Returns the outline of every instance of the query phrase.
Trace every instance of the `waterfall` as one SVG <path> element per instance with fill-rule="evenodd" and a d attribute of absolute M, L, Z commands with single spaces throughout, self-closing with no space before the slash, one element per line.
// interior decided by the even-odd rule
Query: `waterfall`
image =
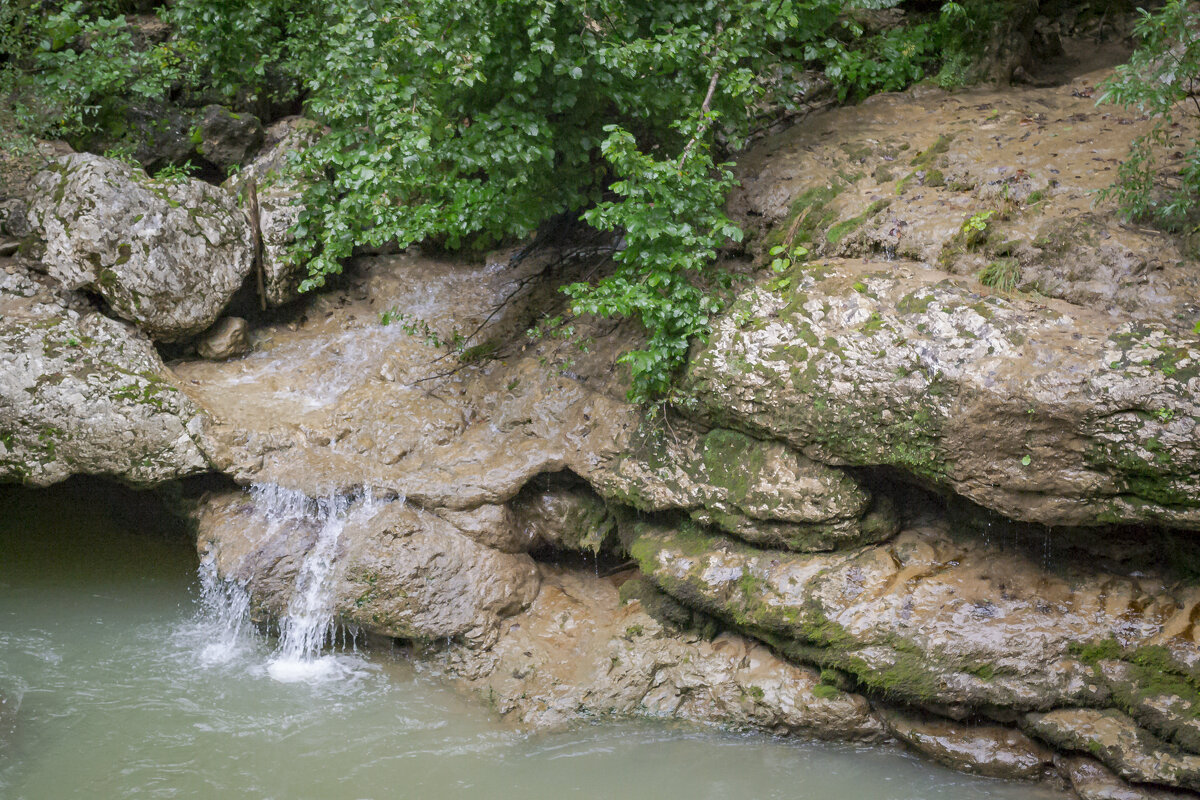
<path fill-rule="evenodd" d="M 331 579 L 336 561 L 338 541 L 347 524 L 354 520 L 368 519 L 376 513 L 381 505 L 369 492 L 331 496 L 314 500 L 303 493 L 268 484 L 253 486 L 251 490 L 257 512 L 265 517 L 268 537 L 278 535 L 281 530 L 317 528 L 316 541 L 306 553 L 296 575 L 296 582 L 286 610 L 280 621 L 280 641 L 268 668 L 269 674 L 277 680 L 288 682 L 307 680 L 326 676 L 338 667 L 335 659 L 321 656 L 321 650 L 334 634 L 333 606 Z"/>

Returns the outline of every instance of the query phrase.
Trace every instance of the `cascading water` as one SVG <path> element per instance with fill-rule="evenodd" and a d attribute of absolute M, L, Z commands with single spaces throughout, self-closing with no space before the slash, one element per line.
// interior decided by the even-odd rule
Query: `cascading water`
<path fill-rule="evenodd" d="M 210 552 L 203 556 L 199 567 L 201 612 L 200 619 L 206 644 L 200 652 L 201 663 L 210 664 L 225 663 L 231 660 L 242 650 L 245 643 L 243 631 L 249 618 L 250 597 L 245 587 L 232 579 L 221 579 L 217 573 L 215 554 Z"/>
<path fill-rule="evenodd" d="M 280 642 L 268 667 L 268 673 L 277 680 L 288 682 L 318 679 L 342 670 L 343 665 L 333 656 L 322 656 L 321 651 L 334 634 L 331 591 L 331 579 L 336 561 L 338 541 L 347 524 L 353 520 L 365 520 L 374 515 L 381 505 L 369 492 L 332 496 L 315 500 L 300 492 L 269 484 L 254 486 L 251 490 L 256 510 L 267 526 L 267 536 L 290 535 L 317 527 L 316 540 L 306 554 L 297 573 L 295 586 L 286 611 L 280 620 Z"/>

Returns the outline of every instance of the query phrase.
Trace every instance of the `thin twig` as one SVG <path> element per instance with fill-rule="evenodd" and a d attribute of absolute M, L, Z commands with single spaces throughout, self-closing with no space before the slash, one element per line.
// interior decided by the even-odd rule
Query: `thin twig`
<path fill-rule="evenodd" d="M 256 285 L 260 303 L 260 310 L 265 311 L 267 307 L 267 300 L 265 290 L 265 269 L 263 261 L 260 210 L 257 196 L 256 181 L 252 179 L 247 183 L 247 191 L 254 263 L 256 274 Z"/>

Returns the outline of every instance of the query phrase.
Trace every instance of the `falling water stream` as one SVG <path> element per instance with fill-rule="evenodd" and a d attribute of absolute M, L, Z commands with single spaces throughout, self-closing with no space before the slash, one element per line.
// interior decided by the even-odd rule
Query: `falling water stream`
<path fill-rule="evenodd" d="M 42 491 L 0 488 L 0 797 L 24 800 L 71 798 L 443 798 L 620 798 L 654 800 L 743 797 L 800 800 L 1045 800 L 1059 796 L 1033 786 L 975 778 L 947 771 L 891 748 L 827 744 L 725 732 L 663 722 L 596 723 L 550 734 L 524 735 L 496 719 L 486 706 L 388 650 L 317 652 L 326 634 L 299 626 L 277 643 L 245 623 L 248 599 L 237 585 L 216 580 L 211 562 L 200 566 L 187 536 L 161 532 L 158 523 L 126 519 L 107 504 L 114 487 L 92 483 Z M 302 680 L 279 681 L 280 664 L 297 653 L 313 662 L 334 658 L 335 668 L 310 670 Z M 352 508 L 334 503 L 315 510 L 331 540 L 350 514 L 369 512 L 362 501 Z M 314 563 L 309 577 L 319 583 L 321 564 Z M 298 600 L 298 619 L 312 607 Z"/>
<path fill-rule="evenodd" d="M 308 681 L 326 678 L 341 670 L 344 660 L 338 654 L 323 654 L 323 649 L 335 632 L 329 592 L 329 580 L 334 569 L 340 535 L 350 521 L 372 517 L 381 505 L 368 493 L 332 496 L 315 500 L 299 492 L 265 483 L 252 488 L 256 510 L 262 515 L 271 535 L 278 535 L 278 529 L 305 529 L 316 525 L 316 539 L 304 556 L 286 612 L 280 621 L 280 635 L 275 655 L 267 669 L 272 678 L 284 682 Z M 222 600 L 238 595 L 241 590 L 235 586 L 227 590 L 207 592 L 204 596 Z M 217 617 L 225 616 L 240 607 L 242 601 L 237 596 L 229 609 L 213 609 Z"/>

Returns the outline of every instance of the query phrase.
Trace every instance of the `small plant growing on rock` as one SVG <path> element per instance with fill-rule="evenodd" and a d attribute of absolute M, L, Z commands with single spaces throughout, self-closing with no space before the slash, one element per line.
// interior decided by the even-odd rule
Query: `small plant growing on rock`
<path fill-rule="evenodd" d="M 1003 292 L 1013 291 L 1019 285 L 1021 276 L 1019 264 L 1016 259 L 1008 258 L 990 262 L 979 274 L 979 281 L 985 285 Z"/>
<path fill-rule="evenodd" d="M 965 243 L 968 247 L 975 247 L 985 242 L 988 237 L 991 216 L 995 215 L 995 210 L 989 209 L 972 215 L 965 220 L 960 229 Z"/>
<path fill-rule="evenodd" d="M 794 247 L 789 253 L 783 245 L 778 245 L 770 249 L 769 253 L 773 258 L 770 264 L 771 269 L 777 273 L 786 272 L 796 264 L 804 261 L 809 253 L 809 249 L 801 245 Z"/>
<path fill-rule="evenodd" d="M 160 183 L 169 184 L 180 184 L 185 183 L 189 180 L 191 175 L 199 169 L 189 160 L 181 165 L 168 165 L 157 171 L 154 175 L 154 179 Z"/>
<path fill-rule="evenodd" d="M 1100 199 L 1113 199 L 1128 218 L 1155 222 L 1168 230 L 1197 229 L 1197 217 L 1200 210 L 1200 139 L 1179 142 L 1179 122 L 1187 118 L 1200 119 L 1200 12 L 1186 0 L 1170 0 L 1154 14 L 1139 8 L 1141 18 L 1134 29 L 1141 42 L 1128 63 L 1118 68 L 1112 78 L 1102 84 L 1098 103 L 1113 103 L 1138 110 L 1155 121 L 1151 130 L 1133 141 L 1129 157 L 1119 166 L 1115 183 L 1100 192 Z M 1161 150 L 1177 148 L 1172 155 L 1179 167 L 1164 171 L 1159 162 Z"/>

